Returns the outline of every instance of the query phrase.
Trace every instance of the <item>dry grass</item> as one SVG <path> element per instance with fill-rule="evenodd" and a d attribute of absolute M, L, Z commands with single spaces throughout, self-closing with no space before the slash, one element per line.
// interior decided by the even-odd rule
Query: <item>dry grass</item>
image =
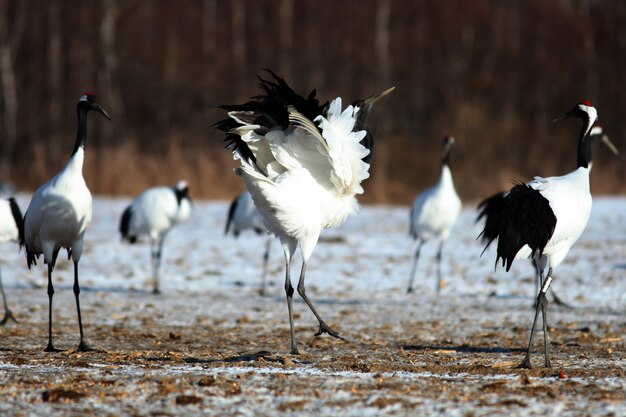
<path fill-rule="evenodd" d="M 187 145 L 180 134 L 171 134 L 165 150 L 144 150 L 131 138 L 121 140 L 117 146 L 88 147 L 84 172 L 88 184 L 94 194 L 132 196 L 151 186 L 172 184 L 180 178 L 189 181 L 193 198 L 212 199 L 229 199 L 243 188 L 240 180 L 231 170 L 237 165 L 218 139 L 212 143 Z M 511 128 L 495 125 L 489 138 L 485 138 L 479 133 L 480 115 L 463 119 L 477 122 L 452 129 L 463 132 L 457 135 L 457 141 L 452 157 L 452 166 L 456 188 L 464 201 L 477 200 L 498 190 L 506 189 L 515 181 L 528 179 L 535 175 L 552 175 L 566 172 L 574 167 L 574 149 L 566 150 L 566 156 L 542 154 L 536 147 L 516 144 L 494 139 L 503 137 Z M 393 204 L 409 204 L 417 193 L 436 182 L 439 174 L 440 135 L 425 134 L 430 140 L 393 136 L 378 135 L 370 177 L 365 184 L 366 193 L 359 200 L 364 203 Z M 65 162 L 68 154 L 61 152 L 57 155 L 49 154 L 45 144 L 39 144 L 32 150 L 34 163 L 19 163 L 12 179 L 20 189 L 33 190 L 56 173 Z M 626 194 L 626 170 L 622 160 L 603 150 L 595 153 L 595 166 L 592 177 L 593 194 Z M 532 159 L 525 156 L 539 154 Z M 536 160 L 544 160 L 541 165 Z"/>

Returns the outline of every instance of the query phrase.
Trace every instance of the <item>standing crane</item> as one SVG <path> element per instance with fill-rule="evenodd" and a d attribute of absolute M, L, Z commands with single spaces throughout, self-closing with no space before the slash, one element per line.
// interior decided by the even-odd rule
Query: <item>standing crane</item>
<path fill-rule="evenodd" d="M 552 282 L 554 270 L 563 262 L 572 246 L 578 239 L 586 227 L 592 207 L 592 200 L 589 183 L 589 171 L 591 156 L 591 143 L 590 132 L 597 119 L 597 111 L 589 101 L 583 101 L 555 120 L 573 117 L 579 118 L 583 122 L 577 145 L 577 169 L 565 175 L 545 178 L 538 177 L 526 184 L 517 184 L 511 189 L 501 205 L 497 214 L 499 220 L 497 230 L 487 245 L 494 239 L 498 239 L 496 265 L 500 259 L 508 272 L 514 260 L 532 257 L 540 269 L 541 286 L 537 298 L 536 308 L 525 358 L 518 367 L 531 368 L 530 353 L 536 323 L 540 310 L 542 315 L 544 337 L 545 367 L 551 367 L 547 318 L 548 301 L 546 294 Z M 544 278 L 546 266 L 548 271 Z"/>
<path fill-rule="evenodd" d="M 230 231 L 234 237 L 238 238 L 241 232 L 248 230 L 252 230 L 258 235 L 267 235 L 263 264 L 261 282 L 261 286 L 259 290 L 260 295 L 265 295 L 266 281 L 268 270 L 268 266 L 272 237 L 267 231 L 265 227 L 263 217 L 255 206 L 251 195 L 248 191 L 244 191 L 233 200 L 229 208 L 227 220 L 224 233 L 227 236 Z"/>
<path fill-rule="evenodd" d="M 436 291 L 439 292 L 443 285 L 441 267 L 443 245 L 460 214 L 462 206 L 461 201 L 456 192 L 450 167 L 450 150 L 455 141 L 453 137 L 447 135 L 442 142 L 442 155 L 439 181 L 433 186 L 425 190 L 416 197 L 410 213 L 410 234 L 418 243 L 414 258 L 413 265 L 407 289 L 408 294 L 413 291 L 413 284 L 422 245 L 430 239 L 435 239 L 439 241 L 439 247 L 437 255 L 438 270 Z"/>
<path fill-rule="evenodd" d="M 24 218 L 24 231 L 21 245 L 25 247 L 28 268 L 36 264 L 36 261 L 42 253 L 48 270 L 49 324 L 47 352 L 58 352 L 52 342 L 52 304 L 54 289 L 52 282 L 52 273 L 56 263 L 59 250 L 65 247 L 74 264 L 74 282 L 73 291 L 75 296 L 80 334 L 80 341 L 77 351 L 88 351 L 92 349 L 84 342 L 79 296 L 80 292 L 78 266 L 83 250 L 85 232 L 92 218 L 92 197 L 83 177 L 82 173 L 87 132 L 87 116 L 89 111 L 95 110 L 110 120 L 110 116 L 96 101 L 95 95 L 91 93 L 84 93 L 77 102 L 78 129 L 75 144 L 69 162 L 58 174 L 37 189 L 32 197 Z"/>
<path fill-rule="evenodd" d="M 150 241 L 153 287 L 153 294 L 160 294 L 160 280 L 159 275 L 164 239 L 173 226 L 189 218 L 191 211 L 191 201 L 189 195 L 189 188 L 186 181 L 180 180 L 172 187 L 163 186 L 150 188 L 141 193 L 124 211 L 121 217 L 119 229 L 123 239 L 132 244 L 136 242 L 141 235 L 148 236 Z"/>
<path fill-rule="evenodd" d="M 500 208 L 509 192 L 499 192 L 486 198 L 479 203 L 478 208 L 479 213 L 476 219 L 476 223 L 484 217 L 485 221 L 484 229 L 480 236 L 484 244 L 491 243 L 497 236 L 500 220 L 498 216 L 500 212 Z M 598 125 L 594 125 L 589 134 L 592 144 L 599 140 L 607 146 L 616 156 L 620 153 L 604 132 L 602 127 Z M 535 271 L 536 283 L 536 289 L 535 293 L 539 292 L 541 284 L 539 268 L 533 257 L 531 262 Z M 552 296 L 555 304 L 567 307 L 571 306 L 562 300 L 552 288 Z M 592 153 L 590 149 L 589 160 L 589 171 L 591 171 L 592 165 Z"/>
<path fill-rule="evenodd" d="M 293 91 L 283 79 L 269 71 L 272 80 L 259 79 L 263 93 L 244 104 L 219 106 L 227 111 L 229 117 L 216 123 L 214 127 L 226 133 L 226 139 L 240 165 L 235 171 L 243 180 L 262 216 L 269 231 L 279 237 L 286 259 L 285 289 L 289 316 L 292 354 L 298 353 L 293 321 L 292 299 L 294 291 L 290 278 L 291 259 L 299 245 L 303 260 L 297 290 L 318 321 L 319 329 L 316 335 L 326 333 L 335 338 L 345 340 L 323 320 L 306 294 L 305 276 L 308 263 L 322 229 L 339 226 L 351 215 L 358 211 L 357 195 L 363 193 L 361 182 L 369 177 L 369 167 L 373 138 L 367 127 L 367 118 L 375 102 L 393 90 L 389 89 L 366 100 L 359 100 L 344 108 L 340 96 L 328 103 L 320 104 L 313 90 L 306 98 Z"/>
<path fill-rule="evenodd" d="M 0 243 L 11 242 L 18 242 L 22 240 L 23 226 L 23 219 L 21 211 L 13 196 L 8 199 L 0 199 Z M 13 320 L 16 324 L 18 322 L 9 308 L 2 282 L 1 275 L 0 276 L 0 290 L 5 311 L 4 317 L 0 321 L 0 325 L 5 325 L 9 320 Z"/>

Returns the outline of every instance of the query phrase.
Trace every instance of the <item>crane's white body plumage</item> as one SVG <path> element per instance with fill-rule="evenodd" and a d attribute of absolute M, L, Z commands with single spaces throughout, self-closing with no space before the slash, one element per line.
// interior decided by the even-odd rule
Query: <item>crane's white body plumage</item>
<path fill-rule="evenodd" d="M 187 181 L 181 180 L 173 187 L 165 187 L 167 186 L 149 188 L 143 192 L 125 209 L 120 222 L 120 230 L 122 237 L 132 243 L 142 236 L 146 236 L 150 239 L 151 251 L 151 257 L 153 272 L 153 293 L 160 293 L 159 284 L 159 273 L 163 243 L 167 234 L 177 224 L 188 219 L 191 213 L 191 203 L 188 193 Z"/>
<path fill-rule="evenodd" d="M 247 230 L 252 230 L 258 233 L 264 233 L 268 230 L 265 225 L 265 220 L 256 207 L 251 195 L 248 191 L 244 191 L 233 201 L 234 207 L 232 217 L 228 219 L 228 224 L 226 232 L 232 232 L 233 235 L 237 236 L 241 233 Z"/>
<path fill-rule="evenodd" d="M 11 208 L 9 200 L 2 198 L 0 201 L 0 243 L 13 242 L 18 242 L 19 236 L 19 227 L 14 218 Z"/>
<path fill-rule="evenodd" d="M 433 238 L 445 240 L 456 222 L 461 212 L 462 204 L 455 189 L 450 169 L 447 165 L 442 168 L 441 176 L 438 183 L 434 186 L 424 191 L 417 196 L 412 206 L 410 230 L 412 236 L 416 239 L 428 240 Z"/>
<path fill-rule="evenodd" d="M 141 193 L 131 204 L 131 215 L 128 234 L 136 237 L 143 236 L 147 236 L 152 240 L 156 241 L 168 233 L 172 227 L 179 223 L 188 219 L 191 213 L 191 205 L 189 199 L 185 198 L 181 199 L 180 204 L 172 188 L 163 186 L 148 189 Z"/>
<path fill-rule="evenodd" d="M 15 242 L 19 242 L 20 238 L 20 229 L 23 224 L 23 220 L 21 212 L 17 204 L 13 198 L 8 199 L 0 199 L 0 243 Z M 4 317 L 0 321 L 0 325 L 5 325 L 10 320 L 17 322 L 11 310 L 9 309 L 4 290 L 1 274 L 0 275 L 0 291 L 4 305 L 5 313 Z"/>
<path fill-rule="evenodd" d="M 43 254 L 46 264 L 54 264 L 56 255 L 61 248 L 71 250 L 72 259 L 77 263 L 82 254 L 84 234 L 92 218 L 92 197 L 83 177 L 82 172 L 84 157 L 84 149 L 80 148 L 72 157 L 63 170 L 36 190 L 32 198 L 25 215 L 24 230 L 25 243 L 28 250 L 36 255 Z"/>
<path fill-rule="evenodd" d="M 589 168 L 580 167 L 567 175 L 544 178 L 538 176 L 527 184 L 547 199 L 553 212 L 557 219 L 556 227 L 550 239 L 544 249 L 541 257 L 533 253 L 529 246 L 525 245 L 520 249 L 515 258 L 520 259 L 536 256 L 539 268 L 543 270 L 546 266 L 553 269 L 560 265 L 567 255 L 569 250 L 578 239 L 586 227 L 591 212 L 592 204 L 589 181 Z"/>
<path fill-rule="evenodd" d="M 247 124 L 238 132 L 251 149 L 255 148 L 257 158 L 256 165 L 236 154 L 241 163 L 240 173 L 258 209 L 263 216 L 268 230 L 279 237 L 283 243 L 294 247 L 299 242 L 304 259 L 308 260 L 318 240 L 321 230 L 342 224 L 350 214 L 358 213 L 358 204 L 355 195 L 363 192 L 360 182 L 369 176 L 369 165 L 361 160 L 370 151 L 358 142 L 365 136 L 365 131 L 353 132 L 358 109 L 351 105 L 341 112 L 341 99 L 337 98 L 331 104 L 326 118 L 320 116 L 316 120 L 322 130 L 321 135 L 314 125 L 294 110 L 290 108 L 290 119 L 295 126 L 287 130 L 272 130 L 261 136 L 254 131 L 260 126 Z"/>

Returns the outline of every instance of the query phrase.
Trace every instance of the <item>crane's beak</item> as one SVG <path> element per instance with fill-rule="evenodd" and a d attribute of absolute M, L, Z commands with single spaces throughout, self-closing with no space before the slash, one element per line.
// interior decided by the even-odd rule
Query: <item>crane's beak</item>
<path fill-rule="evenodd" d="M 601 140 L 615 155 L 619 155 L 619 152 L 617 148 L 610 140 L 608 136 L 609 135 L 604 134 L 601 136 Z"/>
<path fill-rule="evenodd" d="M 392 92 L 395 88 L 396 87 L 392 87 L 388 89 L 387 89 L 382 92 L 371 97 L 365 100 L 364 99 L 365 103 L 368 107 L 371 107 L 376 101 Z"/>
<path fill-rule="evenodd" d="M 100 113 L 104 116 L 109 120 L 111 120 L 111 118 L 109 115 L 98 103 L 94 103 L 93 105 L 93 109 Z"/>
<path fill-rule="evenodd" d="M 564 113 L 557 117 L 552 120 L 553 123 L 563 119 L 568 118 L 573 116 L 576 109 L 575 108 L 565 113 Z"/>

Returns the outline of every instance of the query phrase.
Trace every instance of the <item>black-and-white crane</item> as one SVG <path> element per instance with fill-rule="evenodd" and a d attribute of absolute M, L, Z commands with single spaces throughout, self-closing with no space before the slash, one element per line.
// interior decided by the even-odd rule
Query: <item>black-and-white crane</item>
<path fill-rule="evenodd" d="M 36 263 L 39 255 L 44 254 L 44 261 L 48 266 L 49 330 L 48 344 L 45 350 L 49 352 L 59 351 L 52 344 L 52 302 L 54 291 L 52 280 L 52 273 L 57 260 L 58 251 L 65 247 L 74 264 L 74 282 L 73 291 L 75 296 L 80 334 L 79 352 L 91 350 L 84 340 L 79 298 L 80 290 L 78 272 L 78 264 L 83 251 L 84 235 L 92 217 L 92 197 L 83 177 L 82 173 L 87 132 L 87 116 L 89 111 L 94 110 L 100 113 L 110 120 L 110 116 L 96 101 L 96 97 L 91 93 L 85 93 L 79 99 L 76 106 L 78 119 L 77 135 L 74 147 L 69 161 L 62 171 L 36 190 L 32 197 L 24 218 L 24 230 L 22 244 L 26 250 L 27 264 L 29 268 Z"/>
<path fill-rule="evenodd" d="M 273 237 L 268 232 L 264 224 L 263 217 L 255 206 L 251 195 L 248 191 L 244 191 L 233 200 L 229 208 L 224 234 L 227 235 L 230 233 L 236 238 L 243 232 L 247 230 L 252 230 L 258 235 L 267 235 L 262 271 L 261 284 L 259 291 L 260 295 L 265 295 L 266 282 L 268 270 L 268 266 L 271 244 Z"/>
<path fill-rule="evenodd" d="M 500 259 L 508 272 L 515 259 L 534 257 L 540 270 L 541 286 L 537 298 L 537 303 L 526 355 L 519 367 L 531 368 L 530 353 L 535 327 L 540 310 L 542 314 L 544 338 L 545 366 L 551 367 L 550 351 L 548 341 L 547 311 L 548 303 L 546 294 L 553 279 L 553 272 L 564 260 L 573 244 L 577 241 L 587 225 L 592 205 L 589 183 L 589 165 L 591 157 L 591 143 L 590 132 L 597 119 L 597 111 L 589 101 L 583 101 L 557 119 L 573 117 L 581 119 L 583 123 L 577 146 L 577 169 L 567 175 L 544 178 L 536 177 L 529 183 L 516 185 L 511 189 L 500 207 L 498 227 L 494 239 L 498 239 L 496 265 Z M 548 270 L 544 280 L 544 271 L 547 266 Z"/>
<path fill-rule="evenodd" d="M 483 243 L 487 245 L 497 238 L 499 227 L 499 218 L 500 208 L 508 193 L 503 191 L 494 194 L 486 198 L 479 203 L 478 208 L 479 213 L 476 219 L 476 223 L 485 218 L 485 225 L 480 237 Z M 620 153 L 604 132 L 600 125 L 594 125 L 589 134 L 592 145 L 598 141 L 604 143 L 616 156 Z M 539 292 L 541 286 L 540 271 L 538 266 L 534 259 L 530 259 L 535 271 L 536 281 L 536 288 L 535 295 Z M 553 288 L 551 292 L 555 303 L 567 307 L 571 307 L 559 297 L 558 297 Z M 589 171 L 591 171 L 592 165 L 592 153 L 590 150 L 589 159 Z"/>
<path fill-rule="evenodd" d="M 160 294 L 160 279 L 159 275 L 163 244 L 166 236 L 173 226 L 189 218 L 191 211 L 191 201 L 189 195 L 189 188 L 186 181 L 180 180 L 172 187 L 163 186 L 150 188 L 142 192 L 124 211 L 121 217 L 119 229 L 123 239 L 133 244 L 142 236 L 147 236 L 150 241 L 153 287 L 153 294 Z"/>
<path fill-rule="evenodd" d="M 369 177 L 369 159 L 371 155 L 372 137 L 367 128 L 366 121 L 373 105 L 379 99 L 393 90 L 389 89 L 366 100 L 360 100 L 344 108 L 340 97 L 321 105 L 312 91 L 307 97 L 300 96 L 291 89 L 284 80 L 270 71 L 273 80 L 259 80 L 263 93 L 245 104 L 219 106 L 228 112 L 229 117 L 216 123 L 215 127 L 227 134 L 227 140 L 241 166 L 234 170 L 243 180 L 255 203 L 265 220 L 266 227 L 280 239 L 286 259 L 285 289 L 289 316 L 291 340 L 291 353 L 298 354 L 293 322 L 292 299 L 294 291 L 290 278 L 290 264 L 296 249 L 300 245 L 303 261 L 297 290 L 319 322 L 318 336 L 323 333 L 345 340 L 322 319 L 307 296 L 305 289 L 305 274 L 309 259 L 316 245 L 322 229 L 338 226 L 358 210 L 356 195 L 364 192 L 360 182 Z"/>
<path fill-rule="evenodd" d="M 421 249 L 423 244 L 431 239 L 439 240 L 439 247 L 437 255 L 438 271 L 436 289 L 438 293 L 443 286 L 441 265 L 443 245 L 460 214 L 462 206 L 461 201 L 456 192 L 450 167 L 450 151 L 455 139 L 450 136 L 445 136 L 442 143 L 443 150 L 442 155 L 439 181 L 433 186 L 425 190 L 416 197 L 410 212 L 410 236 L 418 242 L 407 290 L 408 294 L 413 291 L 413 285 Z"/>
<path fill-rule="evenodd" d="M 0 243 L 13 242 L 18 242 L 22 239 L 23 227 L 23 219 L 21 211 L 13 196 L 8 199 L 0 199 Z M 10 319 L 17 323 L 17 321 L 12 312 L 9 308 L 2 282 L 1 273 L 0 269 L 0 291 L 5 311 L 4 317 L 0 321 L 0 325 L 5 325 Z"/>

